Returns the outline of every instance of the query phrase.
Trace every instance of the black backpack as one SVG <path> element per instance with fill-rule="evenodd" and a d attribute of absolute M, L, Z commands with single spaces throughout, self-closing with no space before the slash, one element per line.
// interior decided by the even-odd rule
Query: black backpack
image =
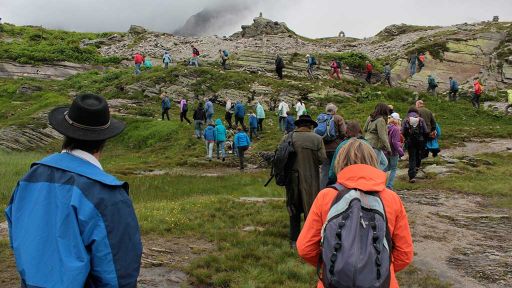
<path fill-rule="evenodd" d="M 425 131 L 422 131 L 421 118 L 420 119 L 420 120 L 416 127 L 415 127 L 411 124 L 409 119 L 408 118 L 408 122 L 409 130 L 408 128 L 409 136 L 409 142 L 420 143 L 418 142 L 423 142 L 425 139 Z"/>
<path fill-rule="evenodd" d="M 274 177 L 278 186 L 286 186 L 288 183 L 289 172 L 294 163 L 296 156 L 295 150 L 293 144 L 293 131 L 287 135 L 287 137 L 278 147 L 275 151 L 272 161 L 271 173 L 271 177 L 264 186 L 268 186 L 268 185 Z"/>
<path fill-rule="evenodd" d="M 341 62 L 337 60 L 336 62 L 337 68 L 341 70 L 342 68 L 342 63 Z"/>

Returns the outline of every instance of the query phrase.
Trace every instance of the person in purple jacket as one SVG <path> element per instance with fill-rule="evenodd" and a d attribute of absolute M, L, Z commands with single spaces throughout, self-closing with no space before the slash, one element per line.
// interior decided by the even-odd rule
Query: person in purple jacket
<path fill-rule="evenodd" d="M 387 153 L 388 164 L 384 172 L 390 172 L 390 173 L 387 179 L 386 186 L 389 189 L 393 189 L 393 184 L 397 169 L 398 159 L 405 155 L 402 147 L 401 134 L 400 124 L 401 119 L 399 114 L 395 112 L 396 113 L 392 113 L 388 121 L 388 137 L 391 149 L 391 151 Z"/>
<path fill-rule="evenodd" d="M 191 122 L 187 117 L 188 108 L 188 104 L 186 100 L 187 99 L 182 98 L 179 105 L 180 109 L 180 121 L 183 122 L 184 118 L 188 123 L 190 126 Z"/>

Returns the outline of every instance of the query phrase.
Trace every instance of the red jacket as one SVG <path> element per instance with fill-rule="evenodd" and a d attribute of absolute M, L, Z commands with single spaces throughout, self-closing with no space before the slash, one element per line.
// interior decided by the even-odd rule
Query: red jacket
<path fill-rule="evenodd" d="M 134 59 L 135 64 L 142 64 L 144 61 L 144 59 L 142 55 L 140 54 L 135 54 Z"/>
<path fill-rule="evenodd" d="M 424 62 L 425 60 L 425 55 L 421 55 L 418 57 L 421 62 Z"/>
<path fill-rule="evenodd" d="M 389 230 L 393 241 L 392 260 L 390 271 L 391 275 L 390 287 L 395 288 L 399 287 L 398 283 L 395 276 L 395 272 L 399 272 L 409 265 L 413 259 L 413 244 L 406 212 L 399 196 L 394 192 L 385 188 L 386 178 L 386 174 L 378 169 L 368 165 L 357 164 L 348 167 L 339 172 L 337 176 L 338 182 L 347 188 L 356 188 L 365 191 L 378 191 L 385 207 L 387 221 Z M 302 230 L 297 241 L 297 249 L 299 254 L 304 260 L 312 265 L 316 266 L 321 252 L 320 242 L 321 240 L 321 231 L 330 209 L 332 202 L 337 195 L 337 191 L 331 188 L 327 188 L 319 192 L 312 206 Z M 323 288 L 321 281 L 318 281 L 317 288 Z"/>
<path fill-rule="evenodd" d="M 478 80 L 475 80 L 473 86 L 474 84 L 474 93 L 478 95 L 481 95 L 483 91 L 482 86 Z"/>
<path fill-rule="evenodd" d="M 373 71 L 373 67 L 371 63 L 368 63 L 366 66 L 366 70 L 367 74 L 368 72 L 372 72 Z"/>

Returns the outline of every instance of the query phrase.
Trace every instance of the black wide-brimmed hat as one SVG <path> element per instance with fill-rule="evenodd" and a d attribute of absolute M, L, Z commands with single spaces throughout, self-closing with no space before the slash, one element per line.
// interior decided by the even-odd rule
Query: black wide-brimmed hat
<path fill-rule="evenodd" d="M 75 97 L 70 107 L 58 107 L 52 110 L 49 114 L 49 124 L 57 131 L 63 135 L 72 138 L 80 140 L 93 141 L 105 140 L 114 137 L 122 132 L 126 125 L 122 122 L 111 118 L 108 105 L 105 99 L 100 96 L 92 94 L 83 94 Z"/>
<path fill-rule="evenodd" d="M 297 120 L 294 122 L 295 126 L 314 126 L 315 129 L 318 125 L 317 122 L 312 119 L 311 116 L 307 115 L 301 115 L 298 120 Z"/>

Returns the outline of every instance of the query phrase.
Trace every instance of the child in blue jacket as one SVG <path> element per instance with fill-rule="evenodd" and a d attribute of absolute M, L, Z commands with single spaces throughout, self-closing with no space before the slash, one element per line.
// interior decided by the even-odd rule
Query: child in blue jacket
<path fill-rule="evenodd" d="M 429 138 L 429 139 L 426 144 L 426 147 L 429 153 L 433 153 L 432 154 L 434 158 L 437 157 L 437 156 L 440 151 L 440 146 L 438 140 L 441 135 L 441 129 L 438 123 L 436 123 L 436 129 L 435 138 Z"/>
<path fill-rule="evenodd" d="M 251 142 L 249 136 L 243 131 L 241 127 L 237 127 L 237 132 L 235 135 L 234 139 L 234 143 L 233 143 L 237 152 L 238 156 L 240 160 L 240 170 L 244 170 L 244 154 L 249 148 L 251 144 Z"/>
<path fill-rule="evenodd" d="M 285 125 L 285 132 L 288 133 L 293 132 L 295 128 L 295 123 L 294 125 L 295 119 L 293 115 L 292 115 L 290 111 L 288 111 Z"/>
<path fill-rule="evenodd" d="M 250 139 L 253 140 L 254 140 L 253 135 L 257 138 L 259 138 L 257 130 L 258 130 L 258 119 L 256 115 L 257 114 L 251 113 L 249 116 L 249 123 Z"/>
<path fill-rule="evenodd" d="M 205 129 L 203 134 L 206 144 L 207 156 L 210 162 L 212 160 L 213 148 L 216 139 L 216 135 L 215 126 L 211 121 Z"/>

